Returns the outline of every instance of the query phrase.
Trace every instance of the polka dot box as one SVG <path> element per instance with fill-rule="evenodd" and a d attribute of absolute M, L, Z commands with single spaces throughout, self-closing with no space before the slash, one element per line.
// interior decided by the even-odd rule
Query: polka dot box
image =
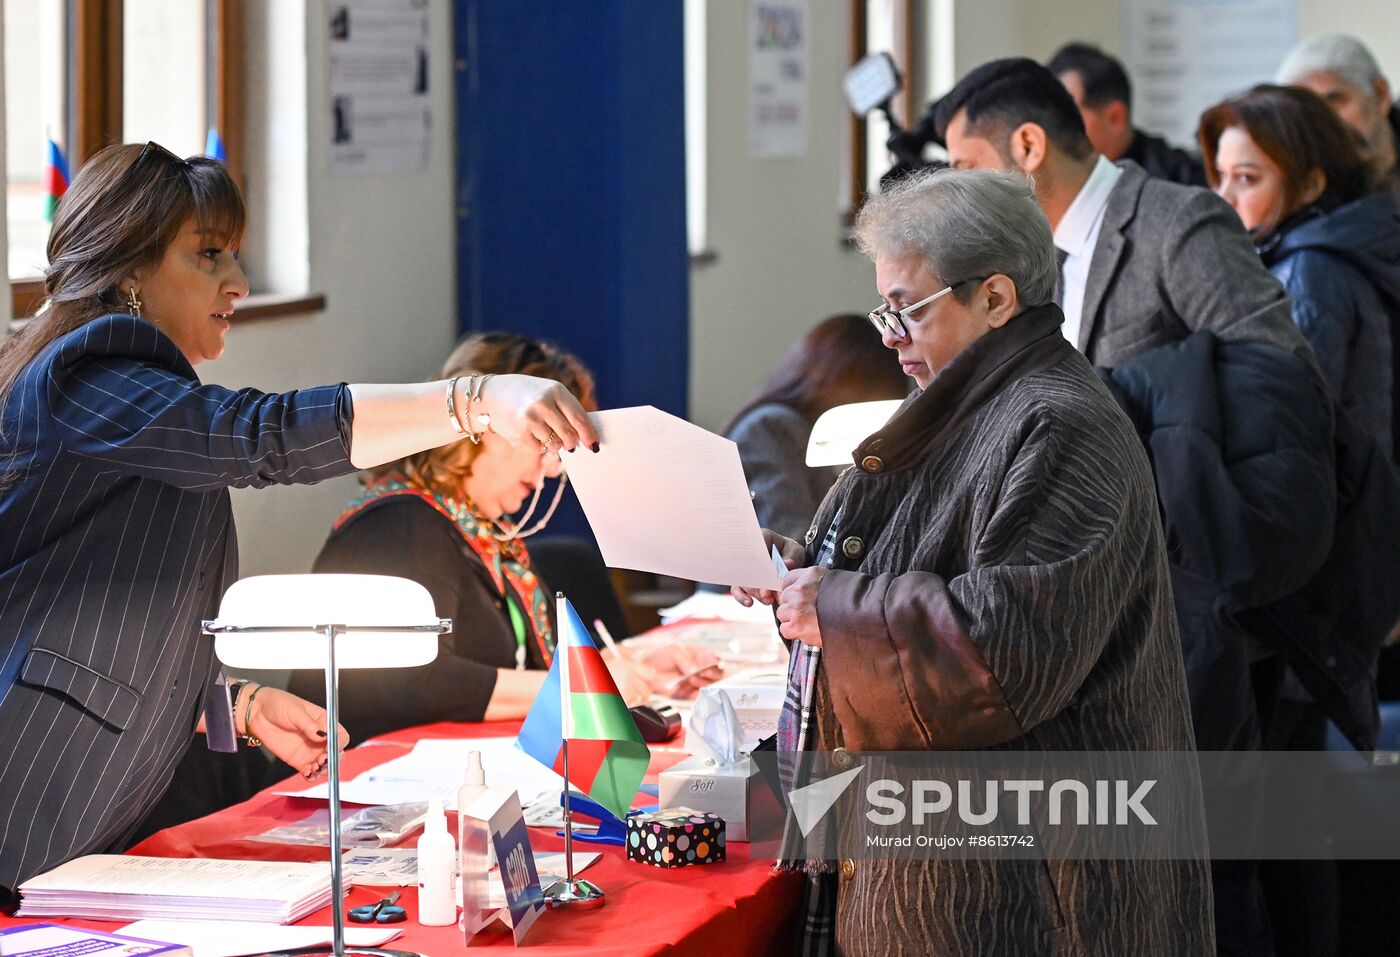
<path fill-rule="evenodd" d="M 663 868 L 672 868 L 725 861 L 726 857 L 725 821 L 719 815 L 685 808 L 667 808 L 654 813 L 629 816 L 627 820 L 627 859 Z"/>

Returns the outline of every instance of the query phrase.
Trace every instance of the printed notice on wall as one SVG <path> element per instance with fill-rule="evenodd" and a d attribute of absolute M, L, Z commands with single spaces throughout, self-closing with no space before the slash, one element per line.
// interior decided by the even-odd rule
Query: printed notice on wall
<path fill-rule="evenodd" d="M 750 156 L 757 158 L 797 158 L 806 155 L 808 142 L 808 0 L 749 0 L 748 107 L 748 139 Z"/>
<path fill-rule="evenodd" d="M 1122 0 L 1125 64 L 1133 80 L 1133 126 L 1167 137 L 1173 144 L 1195 149 L 1197 124 L 1203 110 L 1225 98 L 1272 79 L 1283 57 L 1298 39 L 1297 0 Z"/>
<path fill-rule="evenodd" d="M 429 91 L 429 0 L 332 0 L 326 5 L 328 34 L 330 167 L 332 174 L 422 173 L 430 167 L 432 115 Z"/>

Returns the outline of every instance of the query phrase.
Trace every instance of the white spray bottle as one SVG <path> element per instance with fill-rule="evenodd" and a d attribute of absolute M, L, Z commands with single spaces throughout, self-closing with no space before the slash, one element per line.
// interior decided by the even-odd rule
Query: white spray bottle
<path fill-rule="evenodd" d="M 480 795 L 488 790 L 485 780 L 480 751 L 470 751 L 468 755 L 468 762 L 465 772 L 463 785 L 459 790 L 457 798 L 458 818 L 459 825 L 458 844 L 459 854 L 464 853 L 467 845 L 466 838 L 463 830 L 465 818 L 464 812 Z M 488 839 L 486 868 L 489 870 L 495 863 L 494 847 Z M 466 870 L 463 862 L 459 866 L 459 871 L 464 874 Z"/>
<path fill-rule="evenodd" d="M 419 923 L 424 926 L 448 926 L 457 921 L 457 905 L 454 884 L 454 864 L 456 860 L 456 845 L 447 829 L 443 801 L 439 798 L 431 798 L 424 824 L 424 831 L 417 844 L 418 862 L 418 887 Z"/>

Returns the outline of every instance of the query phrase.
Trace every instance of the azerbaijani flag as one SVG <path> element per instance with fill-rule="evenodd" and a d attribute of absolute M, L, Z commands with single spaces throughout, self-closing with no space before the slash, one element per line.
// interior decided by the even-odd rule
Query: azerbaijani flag
<path fill-rule="evenodd" d="M 519 732 L 517 746 L 539 762 L 563 775 L 562 743 L 566 736 L 569 741 L 569 781 L 619 818 L 624 818 L 645 775 L 650 753 L 594 641 L 570 603 L 560 597 L 558 617 L 558 641 L 555 654 L 544 683 Z"/>
<path fill-rule="evenodd" d="M 204 155 L 226 165 L 227 159 L 225 147 L 217 128 L 212 127 L 208 130 Z"/>
<path fill-rule="evenodd" d="M 44 174 L 44 184 L 47 195 L 45 214 L 45 221 L 52 224 L 60 197 L 65 193 L 69 183 L 69 172 L 63 153 L 50 136 L 47 140 L 46 160 Z"/>

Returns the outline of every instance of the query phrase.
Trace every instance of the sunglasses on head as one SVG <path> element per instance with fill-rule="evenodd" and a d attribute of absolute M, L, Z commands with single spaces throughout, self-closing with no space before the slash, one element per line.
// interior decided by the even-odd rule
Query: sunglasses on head
<path fill-rule="evenodd" d="M 178 156 L 154 141 L 148 141 L 136 159 L 128 169 L 126 175 L 132 175 L 143 166 L 155 162 L 163 162 L 168 165 L 173 165 L 178 168 L 190 169 L 191 165 L 187 160 Z"/>

